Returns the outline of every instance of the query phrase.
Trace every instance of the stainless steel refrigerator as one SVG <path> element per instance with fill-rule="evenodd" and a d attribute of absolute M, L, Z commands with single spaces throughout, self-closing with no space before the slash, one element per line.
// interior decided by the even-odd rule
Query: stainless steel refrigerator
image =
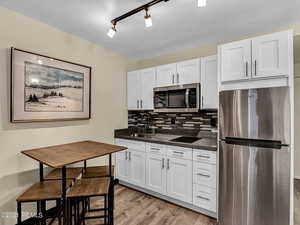
<path fill-rule="evenodd" d="M 280 87 L 276 88 L 268 88 L 245 90 L 224 91 L 220 92 L 219 133 L 219 216 L 219 225 L 288 225 L 290 213 L 290 132 L 290 99 L 288 87 Z"/>

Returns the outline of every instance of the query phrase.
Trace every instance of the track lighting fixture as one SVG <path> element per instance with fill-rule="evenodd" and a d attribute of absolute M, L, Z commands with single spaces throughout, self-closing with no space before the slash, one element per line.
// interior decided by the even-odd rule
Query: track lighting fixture
<path fill-rule="evenodd" d="M 154 0 L 150 2 L 137 8 L 130 11 L 112 20 L 111 22 L 113 25 L 112 29 L 111 27 L 107 34 L 110 38 L 113 38 L 116 32 L 116 26 L 117 22 L 118 22 L 141 11 L 146 10 L 146 14 L 144 18 L 145 18 L 145 23 L 146 27 L 151 27 L 152 25 L 152 19 L 150 15 L 149 13 L 148 15 L 148 9 L 152 6 L 157 4 L 161 2 L 167 2 L 170 0 Z"/>
<path fill-rule="evenodd" d="M 206 7 L 207 1 L 208 0 L 198 0 L 198 7 Z"/>
<path fill-rule="evenodd" d="M 116 27 L 115 29 L 116 23 L 113 23 L 113 25 L 109 30 L 107 34 L 110 38 L 113 38 L 116 32 Z"/>
<path fill-rule="evenodd" d="M 147 27 L 151 27 L 152 25 L 152 19 L 150 14 L 148 14 L 148 8 L 146 8 L 146 14 L 144 18 L 145 20 L 145 26 Z"/>

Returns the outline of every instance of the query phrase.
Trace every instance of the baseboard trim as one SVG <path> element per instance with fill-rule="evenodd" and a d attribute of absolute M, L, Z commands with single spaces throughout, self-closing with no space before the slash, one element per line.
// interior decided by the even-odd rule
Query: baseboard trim
<path fill-rule="evenodd" d="M 155 197 L 172 203 L 179 206 L 189 209 L 198 213 L 200 213 L 206 215 L 215 219 L 217 219 L 217 214 L 213 212 L 200 208 L 185 202 L 180 201 L 152 191 L 126 182 L 121 180 L 119 180 L 119 184 L 123 185 L 130 188 L 147 194 Z"/>

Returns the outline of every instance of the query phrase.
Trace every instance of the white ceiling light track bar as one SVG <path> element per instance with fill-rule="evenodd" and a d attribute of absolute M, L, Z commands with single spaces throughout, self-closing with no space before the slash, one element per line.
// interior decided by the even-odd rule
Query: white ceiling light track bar
<path fill-rule="evenodd" d="M 154 5 L 155 5 L 161 2 L 166 2 L 170 0 L 154 0 L 150 2 L 137 8 L 130 11 L 112 20 L 111 22 L 113 26 L 110 29 L 107 34 L 110 38 L 113 38 L 117 30 L 116 31 L 116 26 L 118 22 L 140 12 L 141 11 L 145 10 L 146 11 L 145 20 L 145 26 L 147 27 L 151 27 L 152 25 L 152 21 L 151 17 L 149 13 L 149 8 Z"/>

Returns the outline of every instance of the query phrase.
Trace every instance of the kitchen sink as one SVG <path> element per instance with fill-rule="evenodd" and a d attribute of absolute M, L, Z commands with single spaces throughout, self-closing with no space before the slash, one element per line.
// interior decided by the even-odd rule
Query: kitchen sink
<path fill-rule="evenodd" d="M 186 136 L 182 136 L 171 140 L 170 141 L 176 142 L 189 143 L 193 143 L 201 139 L 202 138 L 196 137 Z"/>

